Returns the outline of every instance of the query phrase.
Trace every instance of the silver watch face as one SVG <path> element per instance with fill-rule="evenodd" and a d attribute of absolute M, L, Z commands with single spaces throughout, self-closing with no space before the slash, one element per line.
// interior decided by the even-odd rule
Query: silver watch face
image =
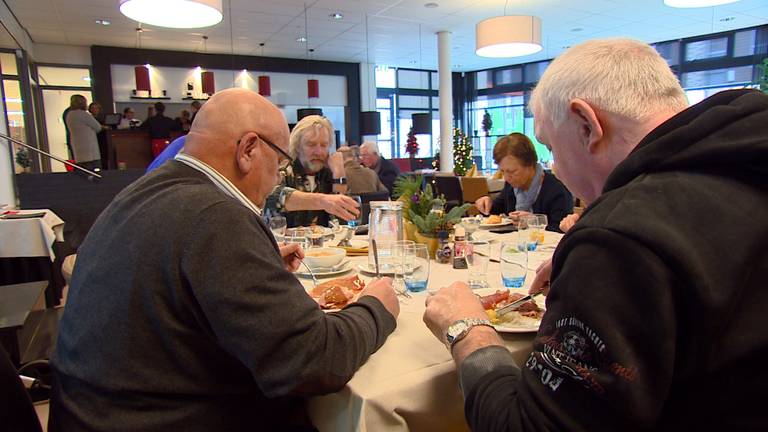
<path fill-rule="evenodd" d="M 463 333 L 466 332 L 469 326 L 465 321 L 458 321 L 449 326 L 447 333 L 447 339 L 450 344 L 458 337 Z"/>

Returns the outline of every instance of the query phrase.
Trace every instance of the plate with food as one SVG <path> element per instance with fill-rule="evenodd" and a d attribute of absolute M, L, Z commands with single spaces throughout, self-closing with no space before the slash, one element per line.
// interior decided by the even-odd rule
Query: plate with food
<path fill-rule="evenodd" d="M 482 219 L 481 225 L 480 223 L 480 228 L 489 229 L 508 225 L 514 223 L 510 218 L 504 217 L 500 215 L 492 215 Z"/>
<path fill-rule="evenodd" d="M 365 282 L 356 275 L 341 277 L 327 281 L 307 290 L 308 294 L 317 302 L 321 309 L 330 312 L 340 310 L 348 304 L 356 301 L 362 291 L 365 287 Z"/>
<path fill-rule="evenodd" d="M 488 293 L 484 295 L 481 295 L 480 299 L 488 317 L 497 331 L 501 333 L 522 333 L 537 332 L 540 326 L 545 310 L 537 303 L 536 298 L 522 304 L 517 310 L 507 313 L 501 316 L 497 316 L 495 310 L 501 307 L 525 297 L 524 293 L 514 293 L 507 290 L 498 290 L 491 292 L 493 290 L 479 290 L 479 294 Z"/>

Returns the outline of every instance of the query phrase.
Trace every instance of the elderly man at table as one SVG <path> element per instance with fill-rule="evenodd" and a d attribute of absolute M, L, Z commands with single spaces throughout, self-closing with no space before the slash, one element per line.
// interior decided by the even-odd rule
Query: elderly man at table
<path fill-rule="evenodd" d="M 391 161 L 381 156 L 377 144 L 371 141 L 365 141 L 360 148 L 360 158 L 363 165 L 375 171 L 389 192 L 392 193 L 395 181 L 400 174 L 399 168 Z"/>
<path fill-rule="evenodd" d="M 302 398 L 339 390 L 394 329 L 399 307 L 389 278 L 370 283 L 359 300 L 338 313 L 323 313 L 291 272 L 296 269 L 304 253 L 295 244 L 279 248 L 262 220 L 260 206 L 278 181 L 280 164 L 288 162 L 288 126 L 281 112 L 262 96 L 243 88 L 218 91 L 201 109 L 186 140 L 185 152 L 123 190 L 102 214 L 81 246 L 52 362 L 57 384 L 52 397 L 50 430 L 139 430 L 143 431 L 294 430 L 297 422 L 306 427 Z"/>
<path fill-rule="evenodd" d="M 387 190 L 374 171 L 362 165 L 359 159 L 359 147 L 355 146 L 341 146 L 338 150 L 343 156 L 348 185 L 348 192 L 352 194 L 362 194 L 376 192 L 386 192 Z"/>
<path fill-rule="evenodd" d="M 530 139 L 521 133 L 513 133 L 499 139 L 493 148 L 493 158 L 505 180 L 504 190 L 493 200 L 488 196 L 478 199 L 474 204 L 482 214 L 509 214 L 515 222 L 522 216 L 536 213 L 547 215 L 547 230 L 559 231 L 559 224 L 564 217 L 573 211 L 573 196 L 553 174 L 545 172 L 539 162 L 536 151 Z"/>
<path fill-rule="evenodd" d="M 331 122 L 327 118 L 317 115 L 303 117 L 295 126 L 290 137 L 290 154 L 293 159 L 292 163 L 283 169 L 283 180 L 268 197 L 266 207 L 270 214 L 284 214 L 290 227 L 318 224 L 327 226 L 331 214 L 346 220 L 354 219 L 359 213 L 358 203 L 343 194 L 347 191 L 347 180 L 342 153 L 336 152 L 330 156 L 329 149 L 335 148 L 335 133 Z"/>
<path fill-rule="evenodd" d="M 459 282 L 429 298 L 425 319 L 434 334 L 444 340 L 446 332 L 458 339 L 451 351 L 459 367 L 467 420 L 474 430 L 565 430 L 569 431 L 670 430 L 763 430 L 768 422 L 764 388 L 768 381 L 768 327 L 764 325 L 768 301 L 768 222 L 768 191 L 765 187 L 768 163 L 768 96 L 753 90 L 723 91 L 689 108 L 683 91 L 664 59 L 649 45 L 628 39 L 592 40 L 569 49 L 549 66 L 531 96 L 530 107 L 534 115 L 538 140 L 552 149 L 560 178 L 576 195 L 591 203 L 557 247 L 551 266 L 542 270 L 531 288 L 535 290 L 551 281 L 546 311 L 528 361 L 518 368 L 491 327 L 452 324 L 460 319 L 485 319 L 485 314 L 472 292 Z"/>

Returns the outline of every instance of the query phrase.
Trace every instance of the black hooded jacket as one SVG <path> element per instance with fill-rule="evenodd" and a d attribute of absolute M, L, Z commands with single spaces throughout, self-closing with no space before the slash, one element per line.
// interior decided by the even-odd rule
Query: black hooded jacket
<path fill-rule="evenodd" d="M 768 96 L 751 90 L 721 92 L 678 114 L 652 131 L 610 175 L 602 193 L 561 241 L 553 258 L 552 287 L 547 300 L 547 310 L 527 363 L 518 370 L 505 350 L 493 346 L 474 352 L 461 366 L 467 420 L 475 431 L 504 430 L 624 431 L 636 430 L 767 430 L 766 389 L 768 382 L 768 102 Z"/>

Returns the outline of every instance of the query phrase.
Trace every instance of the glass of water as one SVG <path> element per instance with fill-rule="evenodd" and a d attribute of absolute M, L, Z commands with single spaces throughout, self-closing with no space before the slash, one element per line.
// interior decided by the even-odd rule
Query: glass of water
<path fill-rule="evenodd" d="M 405 245 L 403 270 L 405 286 L 410 292 L 420 292 L 427 289 L 430 267 L 430 260 L 427 245 L 421 244 Z"/>
<path fill-rule="evenodd" d="M 362 221 L 362 206 L 361 197 L 358 195 L 349 195 L 349 197 L 357 202 L 358 206 L 358 216 L 354 219 L 347 220 L 347 226 L 353 229 L 361 225 Z"/>
<path fill-rule="evenodd" d="M 518 227 L 518 247 L 520 251 L 535 251 L 537 247 L 538 243 L 540 229 L 538 227 L 538 221 L 536 215 L 526 215 L 521 217 Z M 543 238 L 543 231 L 542 236 Z"/>
<path fill-rule="evenodd" d="M 473 289 L 487 288 L 489 285 L 486 278 L 490 252 L 490 246 L 488 242 L 471 242 L 470 247 L 471 253 L 467 252 L 467 261 L 469 273 L 468 280 L 468 284 L 472 290 Z"/>
<path fill-rule="evenodd" d="M 269 227 L 273 235 L 277 241 L 284 241 L 284 237 L 287 226 L 287 222 L 285 217 L 276 215 L 269 218 Z"/>
<path fill-rule="evenodd" d="M 303 228 L 296 228 L 292 230 L 290 237 L 290 243 L 298 244 L 305 250 L 309 249 L 310 245 L 310 240 L 307 234 L 307 230 Z"/>
<path fill-rule="evenodd" d="M 540 245 L 544 243 L 544 233 L 548 224 L 548 218 L 546 214 L 534 214 L 535 220 L 531 222 L 533 227 L 535 231 L 537 244 Z"/>
<path fill-rule="evenodd" d="M 501 274 L 503 283 L 506 288 L 520 288 L 524 285 L 527 273 L 527 251 L 519 248 L 518 242 L 505 242 L 501 244 L 500 263 Z M 518 233 L 522 236 L 524 234 Z"/>

